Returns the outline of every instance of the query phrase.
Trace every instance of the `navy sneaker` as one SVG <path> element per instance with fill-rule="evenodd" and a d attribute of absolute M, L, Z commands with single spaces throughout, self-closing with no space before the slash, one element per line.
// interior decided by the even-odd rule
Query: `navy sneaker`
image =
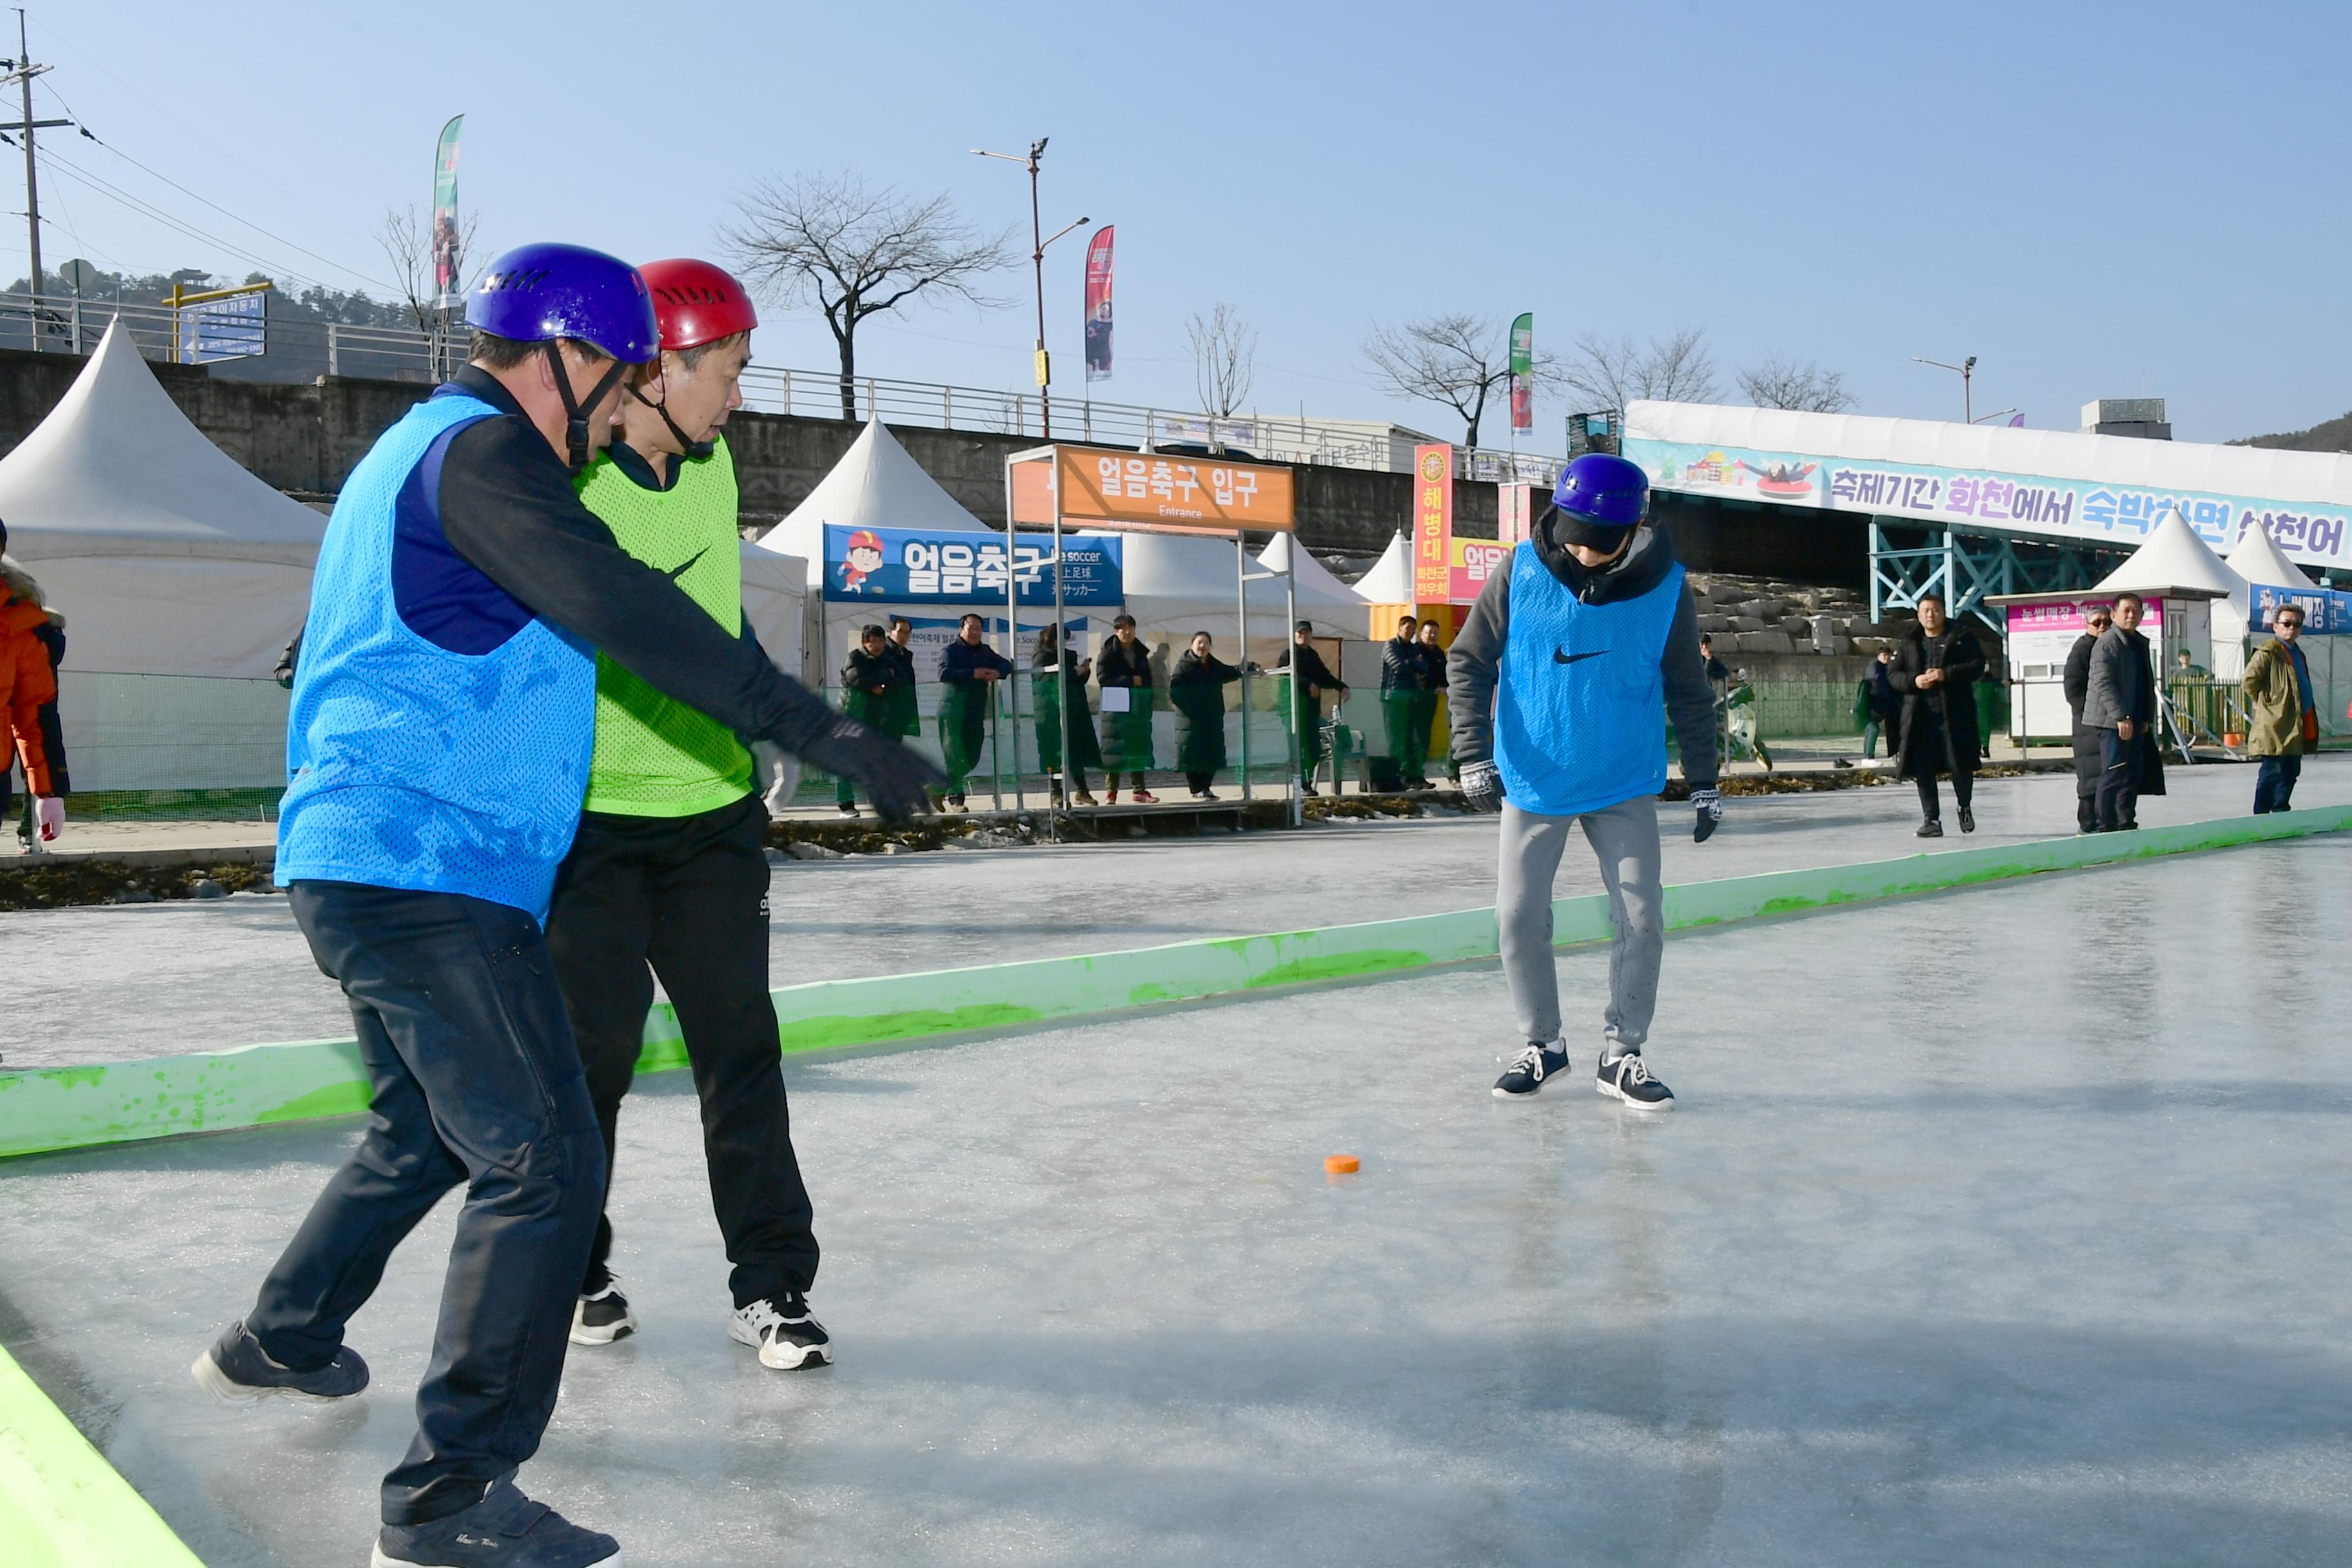
<path fill-rule="evenodd" d="M 1663 1083 L 1651 1076 L 1639 1053 L 1630 1051 L 1613 1060 L 1602 1057 L 1597 1068 L 1596 1089 L 1600 1094 L 1622 1100 L 1629 1109 L 1652 1111 L 1671 1110 L 1674 1106 L 1674 1096 Z"/>
<path fill-rule="evenodd" d="M 762 1364 L 773 1370 L 799 1370 L 829 1364 L 833 1359 L 827 1331 L 812 1316 L 803 1293 L 790 1292 L 761 1300 L 736 1310 L 728 1321 L 730 1339 L 756 1351 Z"/>
<path fill-rule="evenodd" d="M 1492 1090 L 1496 1098 L 1506 1100 L 1533 1099 L 1549 1080 L 1568 1068 L 1568 1058 L 1564 1040 L 1557 1039 L 1548 1044 L 1531 1041 L 1511 1062 L 1507 1069 L 1496 1081 Z"/>
<path fill-rule="evenodd" d="M 364 1389 L 370 1380 L 367 1366 L 358 1353 L 345 1345 L 323 1367 L 300 1371 L 275 1363 L 241 1320 L 230 1325 L 216 1342 L 195 1359 L 190 1370 L 197 1384 L 218 1399 L 231 1404 L 251 1404 L 274 1394 L 320 1404 L 353 1396 Z"/>
<path fill-rule="evenodd" d="M 622 1568 L 623 1557 L 615 1538 L 572 1525 L 546 1505 L 529 1499 L 509 1479 L 501 1479 L 478 1502 L 460 1512 L 420 1525 L 383 1525 L 371 1558 L 371 1568 Z"/>

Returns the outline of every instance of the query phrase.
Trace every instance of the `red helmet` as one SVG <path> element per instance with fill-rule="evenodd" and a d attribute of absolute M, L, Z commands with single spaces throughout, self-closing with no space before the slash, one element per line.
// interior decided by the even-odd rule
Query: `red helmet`
<path fill-rule="evenodd" d="M 672 258 L 646 264 L 638 268 L 653 299 L 661 350 L 683 351 L 755 329 L 758 324 L 755 310 L 740 284 L 728 272 L 708 262 L 688 258 Z"/>

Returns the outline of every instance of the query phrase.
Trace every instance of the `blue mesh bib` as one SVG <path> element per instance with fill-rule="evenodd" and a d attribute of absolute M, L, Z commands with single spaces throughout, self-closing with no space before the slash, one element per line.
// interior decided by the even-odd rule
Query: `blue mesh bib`
<path fill-rule="evenodd" d="M 323 879 L 469 896 L 524 910 L 544 921 L 556 869 L 576 830 L 592 751 L 595 667 L 593 651 L 535 617 L 489 652 L 467 656 L 436 646 L 402 622 L 392 589 L 395 502 L 405 481 L 445 436 L 499 411 L 474 397 L 442 394 L 412 409 L 360 462 L 338 499 L 321 546 L 290 709 L 288 751 L 290 783 L 282 804 L 274 880 Z"/>
<path fill-rule="evenodd" d="M 1495 722 L 1496 759 L 1509 803 L 1526 812 L 1570 816 L 1660 791 L 1667 780 L 1661 658 L 1684 591 L 1685 571 L 1676 563 L 1655 588 L 1633 599 L 1599 605 L 1583 603 L 1545 568 L 1530 542 L 1521 542 L 1511 557 L 1509 624 L 1499 674 Z"/>

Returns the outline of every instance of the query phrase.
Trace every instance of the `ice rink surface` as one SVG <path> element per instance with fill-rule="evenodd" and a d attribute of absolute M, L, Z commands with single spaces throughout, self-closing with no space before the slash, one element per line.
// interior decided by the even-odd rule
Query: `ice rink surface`
<path fill-rule="evenodd" d="M 1488 1095 L 1513 1032 L 1499 975 L 1487 965 L 898 1051 L 786 1063 L 826 1258 L 814 1300 L 842 1363 L 813 1373 L 771 1373 L 724 1337 L 725 1280 L 685 1073 L 646 1078 L 625 1112 L 614 1209 L 638 1336 L 571 1355 L 562 1403 L 526 1486 L 652 1564 L 2340 1563 L 2352 1558 L 2352 1272 L 2336 1240 L 2352 1229 L 2352 1037 L 2339 1016 L 2352 913 L 2352 837 L 2336 835 L 1675 936 L 1650 1059 L 1682 1099 L 1674 1114 L 1645 1120 L 1595 1097 L 1581 1069 L 1531 1105 Z M 207 1402 L 184 1369 L 252 1290 L 354 1131 L 341 1122 L 12 1161 L 0 1168 L 0 1338 L 214 1568 L 363 1562 L 379 1478 L 408 1438 L 454 1203 L 420 1228 L 352 1331 L 377 1382 L 347 1407 L 235 1411 Z M 1822 864 L 1822 828 L 1862 859 L 1906 848 L 1907 798 L 1875 792 L 1735 805 L 1733 854 L 1672 852 L 1669 877 L 1764 868 L 1777 833 Z M 1490 826 L 1395 835 L 1396 861 L 1327 863 L 1356 919 L 1420 892 L 1428 865 L 1455 866 L 1434 907 L 1483 901 Z M 1301 919 L 1304 895 L 1273 912 L 1183 905 L 1172 875 L 1122 893 L 1071 871 L 1065 915 L 1142 922 L 1152 938 Z M 992 864 L 978 857 L 819 868 L 836 906 Z M 1560 958 L 1578 1051 L 1597 1043 L 1604 951 Z M 2035 780 L 1985 788 L 1987 834 L 2070 803 Z M 1231 856 L 1271 886 L 1318 863 L 1305 842 Z M 2226 809 L 2189 795 L 2147 815 L 2166 822 Z M 893 931 L 887 958 L 945 953 L 918 932 Z M 1360 1177 L 1327 1179 L 1325 1154 L 1360 1155 Z M 1055 924 L 1042 935 L 1067 950 L 1101 940 Z"/>
<path fill-rule="evenodd" d="M 1249 934 L 1488 905 L 1494 901 L 1496 828 L 1491 819 L 1444 818 L 1330 826 L 1297 833 L 1149 839 L 1124 845 L 960 851 L 780 864 L 774 875 L 772 977 L 775 984 L 1117 950 L 1211 936 Z M 77 1065 L 286 1040 L 348 1037 L 351 1026 L 340 992 L 318 972 L 282 899 L 241 895 L 223 900 L 0 912 L 0 1068 Z M 1907 784 L 1810 795 L 1731 798 L 1724 831 L 1705 847 L 1689 843 L 1685 808 L 1663 808 L 1669 882 L 1877 859 L 2072 833 L 2072 777 L 2049 774 L 1979 782 L 1979 833 L 1963 838 L 1946 802 L 1947 838 L 1916 841 L 1916 795 Z M 2142 818 L 2152 826 L 2243 814 L 2254 785 L 2251 766 L 2172 769 L 2172 795 L 2147 802 Z M 2352 755 L 2311 758 L 2298 796 L 2306 805 L 2352 801 Z M 1580 850 L 1563 861 L 1560 896 L 1600 890 L 1592 861 Z"/>

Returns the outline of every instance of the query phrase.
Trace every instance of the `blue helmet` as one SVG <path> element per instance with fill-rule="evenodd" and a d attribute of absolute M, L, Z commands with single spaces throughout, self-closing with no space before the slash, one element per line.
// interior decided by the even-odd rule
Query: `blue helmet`
<path fill-rule="evenodd" d="M 499 257 L 477 283 L 468 299 L 466 317 L 470 327 L 503 339 L 541 344 L 567 416 L 567 458 L 574 474 L 585 468 L 593 452 L 589 416 L 633 365 L 650 363 L 658 353 L 658 331 L 651 296 L 638 270 L 616 258 L 582 247 L 545 242 L 521 246 Z M 611 359 L 601 380 L 583 401 L 576 396 L 556 344 L 565 338 L 585 342 Z"/>
<path fill-rule="evenodd" d="M 533 243 L 500 254 L 477 283 L 467 300 L 467 322 L 478 330 L 513 341 L 543 342 L 569 337 L 588 343 L 615 361 L 629 363 L 650 363 L 658 352 L 658 332 L 652 299 L 638 270 L 619 258 L 582 247 L 558 243 Z"/>
<path fill-rule="evenodd" d="M 1561 472 L 1552 500 L 1559 521 L 1558 532 L 1563 542 L 1612 551 L 1645 519 L 1648 502 L 1648 482 L 1641 467 L 1619 456 L 1589 452 L 1573 459 Z"/>

